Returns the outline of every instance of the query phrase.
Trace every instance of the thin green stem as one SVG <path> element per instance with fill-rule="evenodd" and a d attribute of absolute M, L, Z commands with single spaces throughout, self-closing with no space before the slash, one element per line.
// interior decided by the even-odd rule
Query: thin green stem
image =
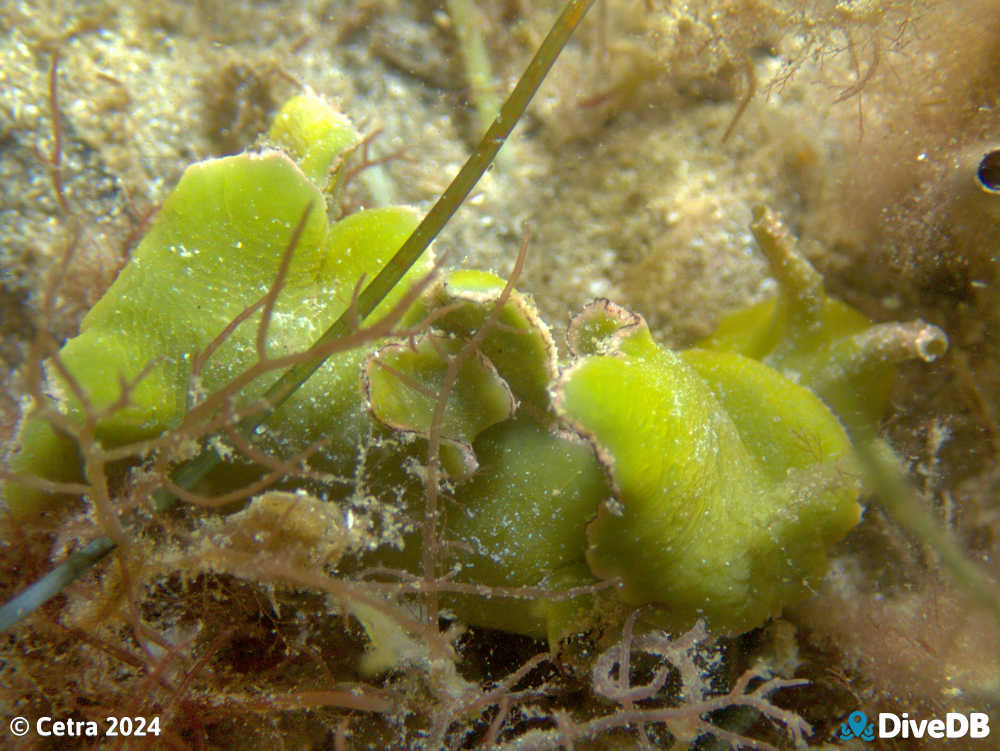
<path fill-rule="evenodd" d="M 82 549 L 72 555 L 41 578 L 19 593 L 0 608 L 0 633 L 10 628 L 60 592 L 72 582 L 115 548 L 115 543 L 108 537 L 97 537 Z"/>
<path fill-rule="evenodd" d="M 466 82 L 469 89 L 469 97 L 475 109 L 475 137 L 479 137 L 486 131 L 498 112 L 500 104 L 494 90 L 494 81 L 488 53 L 482 31 L 482 20 L 480 11 L 472 0 L 447 0 L 448 11 L 452 20 L 464 66 Z M 509 150 L 497 154 L 497 168 L 503 170 L 510 165 Z"/>
<path fill-rule="evenodd" d="M 996 582 L 964 553 L 948 531 L 924 507 L 892 458 L 892 449 L 878 438 L 857 441 L 857 452 L 869 482 L 877 495 L 878 501 L 889 517 L 919 542 L 928 545 L 936 554 L 940 563 L 950 574 L 954 583 L 988 610 L 1000 621 L 1000 594 Z"/>

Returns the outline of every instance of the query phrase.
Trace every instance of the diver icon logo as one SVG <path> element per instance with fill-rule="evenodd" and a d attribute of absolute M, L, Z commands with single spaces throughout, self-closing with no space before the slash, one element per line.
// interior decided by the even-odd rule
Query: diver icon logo
<path fill-rule="evenodd" d="M 912 719 L 906 711 L 900 715 L 883 711 L 877 715 L 877 722 L 870 722 L 865 712 L 857 710 L 849 715 L 845 722 L 841 723 L 840 730 L 834 738 L 843 741 L 858 739 L 864 741 L 872 741 L 876 738 L 914 738 L 951 739 L 967 737 L 973 739 L 987 738 L 990 734 L 989 715 L 981 712 L 962 713 L 956 712 L 948 712 L 943 719 Z"/>
<path fill-rule="evenodd" d="M 869 722 L 865 713 L 861 711 L 854 711 L 848 717 L 846 722 L 842 723 L 839 736 L 840 740 L 848 740 L 854 738 L 858 738 L 865 741 L 872 741 L 875 737 L 875 724 Z"/>

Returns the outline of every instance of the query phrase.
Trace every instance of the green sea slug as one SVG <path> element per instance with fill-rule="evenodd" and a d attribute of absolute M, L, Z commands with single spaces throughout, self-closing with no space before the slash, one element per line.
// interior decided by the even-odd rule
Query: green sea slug
<path fill-rule="evenodd" d="M 733 314 L 698 348 L 676 353 L 656 343 L 642 317 L 606 300 L 595 301 L 572 320 L 564 358 L 531 299 L 492 274 L 474 270 L 449 271 L 427 288 L 401 321 L 411 333 L 338 352 L 266 422 L 258 440 L 283 455 L 320 443 L 313 465 L 352 476 L 366 435 L 383 429 L 401 440 L 367 491 L 403 502 L 411 519 L 422 519 L 425 490 L 412 479 L 435 429 L 440 439 L 446 501 L 440 509 L 440 572 L 480 591 L 447 596 L 442 603 L 470 623 L 557 640 L 607 619 L 612 611 L 644 605 L 644 619 L 682 629 L 702 617 L 716 633 L 738 633 L 759 625 L 808 593 L 825 572 L 827 549 L 859 521 L 861 485 L 852 443 L 873 435 L 886 405 L 894 362 L 910 356 L 931 360 L 947 347 L 943 333 L 926 323 L 873 325 L 861 313 L 825 295 L 821 280 L 774 217 L 760 208 L 751 226 L 780 283 L 777 299 Z M 350 303 L 359 277 L 379 272 L 416 224 L 414 212 L 397 206 L 339 216 L 335 208 L 344 153 L 358 139 L 346 118 L 315 98 L 300 96 L 281 109 L 265 150 L 196 164 L 187 170 L 128 265 L 58 355 L 65 377 L 54 371 L 48 382 L 63 413 L 73 421 L 106 407 L 95 434 L 104 447 L 174 431 L 196 405 L 267 357 L 303 351 Z M 75 444 L 41 418 L 28 416 L 10 464 L 12 471 L 54 479 L 82 476 Z M 376 550 L 373 562 L 422 572 L 421 540 L 415 526 L 402 551 Z M 14 514 L 31 514 L 44 506 L 42 491 L 8 482 L 5 501 Z M 233 408 L 253 403 L 276 376 L 268 371 L 232 393 Z M 292 254 L 264 336 L 259 312 L 290 248 Z M 379 309 L 387 310 L 429 267 L 413 269 Z M 595 591 L 610 580 L 620 587 L 563 600 L 554 593 L 577 586 Z M 318 488 L 331 504 L 346 502 L 342 487 Z M 123 383 L 134 380 L 128 405 L 117 406 Z M 520 599 L 491 596 L 504 587 L 522 588 Z M 248 319 L 218 340 L 237 316 L 250 309 Z"/>
<path fill-rule="evenodd" d="M 809 592 L 826 571 L 826 550 L 859 521 L 861 482 L 854 460 L 851 431 L 871 435 L 885 406 L 894 363 L 909 356 L 932 360 L 947 346 L 943 333 L 923 323 L 873 325 L 862 314 L 825 294 L 819 275 L 797 251 L 783 226 L 769 212 L 758 210 L 752 227 L 778 271 L 780 298 L 732 315 L 700 348 L 674 353 L 655 343 L 643 319 L 606 300 L 594 302 L 575 318 L 568 333 L 571 357 L 559 363 L 548 329 L 525 297 L 513 297 L 503 306 L 509 324 L 488 335 L 478 350 L 511 385 L 521 407 L 516 418 L 478 426 L 467 446 L 483 469 L 456 487 L 443 527 L 454 547 L 445 560 L 463 582 L 560 590 L 620 578 L 620 599 L 628 605 L 648 605 L 646 619 L 680 629 L 703 617 L 716 632 L 739 633 L 760 624 Z M 467 622 L 513 630 L 554 641 L 580 627 L 582 615 L 599 605 L 537 597 L 524 601 L 461 595 L 446 601 Z M 425 306 L 451 311 L 438 324 L 453 353 L 481 327 L 498 302 L 504 281 L 478 272 L 456 272 L 424 296 Z M 427 424 L 428 394 L 440 380 L 416 369 L 401 369 L 392 393 L 425 415 L 412 424 Z M 392 562 L 418 570 L 416 535 L 408 550 Z M 545 396 L 513 382 L 517 376 L 534 385 L 554 370 Z M 524 310 L 519 327 L 509 325 L 513 310 Z M 474 299 L 464 289 L 474 280 L 480 290 Z M 502 336 L 510 340 L 503 346 L 487 343 Z M 438 374 L 446 366 L 446 353 L 436 364 Z M 377 416 L 379 396 L 369 394 Z"/>

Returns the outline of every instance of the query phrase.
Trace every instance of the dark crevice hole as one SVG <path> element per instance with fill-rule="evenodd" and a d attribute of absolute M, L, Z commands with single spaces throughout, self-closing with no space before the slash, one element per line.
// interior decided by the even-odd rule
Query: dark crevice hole
<path fill-rule="evenodd" d="M 977 174 L 978 180 L 984 189 L 991 192 L 1000 192 L 1000 148 L 996 148 L 986 153 L 980 162 Z"/>

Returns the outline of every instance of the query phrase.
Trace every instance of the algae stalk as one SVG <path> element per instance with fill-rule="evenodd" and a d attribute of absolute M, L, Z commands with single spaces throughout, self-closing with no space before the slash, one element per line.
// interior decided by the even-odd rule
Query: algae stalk
<path fill-rule="evenodd" d="M 466 82 L 470 90 L 469 95 L 475 110 L 474 121 L 474 137 L 479 137 L 487 131 L 499 108 L 499 102 L 493 90 L 493 75 L 484 39 L 479 26 L 481 22 L 480 12 L 472 0 L 448 0 L 448 10 L 454 25 L 459 44 L 464 66 Z M 498 168 L 503 169 L 509 166 L 509 151 L 504 151 L 497 159 Z"/>
<path fill-rule="evenodd" d="M 878 495 L 879 503 L 890 518 L 916 540 L 927 545 L 933 550 L 942 566 L 951 574 L 952 578 L 974 601 L 991 611 L 994 617 L 1000 622 L 1000 593 L 983 569 L 963 554 L 952 537 L 922 506 L 892 457 L 892 451 L 882 440 L 868 436 L 866 441 L 858 445 L 857 452 L 869 482 Z"/>
<path fill-rule="evenodd" d="M 98 537 L 54 568 L 47 574 L 0 607 L 0 632 L 7 630 L 61 591 L 116 547 L 114 542 L 108 537 Z"/>

